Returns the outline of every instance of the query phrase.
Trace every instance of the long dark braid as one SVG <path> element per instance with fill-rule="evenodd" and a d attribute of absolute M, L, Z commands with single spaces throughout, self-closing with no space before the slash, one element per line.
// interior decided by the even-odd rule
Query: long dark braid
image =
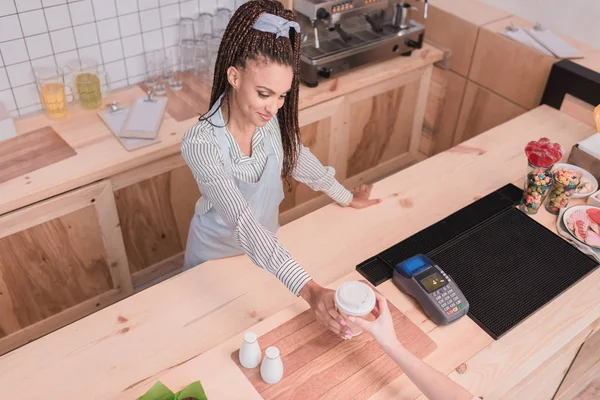
<path fill-rule="evenodd" d="M 247 60 L 261 61 L 261 59 L 283 65 L 292 66 L 294 73 L 291 90 L 286 96 L 284 104 L 278 111 L 278 119 L 282 136 L 283 154 L 282 176 L 289 185 L 292 172 L 296 165 L 300 138 L 300 132 L 298 124 L 299 86 L 300 58 L 300 34 L 290 29 L 289 39 L 285 37 L 276 38 L 276 34 L 259 31 L 252 27 L 260 15 L 264 13 L 274 14 L 291 21 L 297 21 L 294 13 L 290 10 L 286 10 L 280 2 L 272 0 L 251 0 L 241 5 L 233 15 L 225 31 L 218 51 L 213 82 L 210 104 L 210 109 L 216 103 L 220 95 L 225 93 L 224 99 L 227 103 L 227 109 L 230 110 L 230 86 L 227 79 L 227 69 L 231 66 L 244 68 Z M 199 119 L 208 119 L 209 116 L 205 115 Z"/>

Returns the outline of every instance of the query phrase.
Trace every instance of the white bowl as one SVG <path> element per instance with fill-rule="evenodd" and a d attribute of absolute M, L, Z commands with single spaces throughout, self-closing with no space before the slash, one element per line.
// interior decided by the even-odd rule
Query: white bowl
<path fill-rule="evenodd" d="M 589 205 L 600 207 L 600 199 L 595 196 L 600 196 L 600 190 L 597 191 L 592 193 L 588 198 L 586 202 Z"/>
<path fill-rule="evenodd" d="M 584 198 L 590 195 L 598 190 L 598 182 L 596 178 L 590 173 L 586 170 L 578 166 L 566 163 L 558 163 L 554 165 L 552 170 L 553 172 L 559 169 L 565 169 L 570 171 L 581 172 L 585 178 L 589 180 L 592 186 L 591 191 L 583 193 L 577 193 L 577 192 L 572 195 L 572 198 Z"/>

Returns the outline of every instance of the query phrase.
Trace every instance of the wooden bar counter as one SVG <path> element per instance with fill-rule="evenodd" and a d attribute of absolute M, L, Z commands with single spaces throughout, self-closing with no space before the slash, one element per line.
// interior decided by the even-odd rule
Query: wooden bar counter
<path fill-rule="evenodd" d="M 280 325 L 306 309 L 305 305 L 274 278 L 252 264 L 247 257 L 241 256 L 207 263 L 156 285 L 0 357 L 0 390 L 3 398 L 33 399 L 136 399 L 158 380 L 175 390 L 200 379 L 210 399 L 253 399 L 261 398 L 230 357 L 241 344 L 243 332 L 251 329 L 260 335 Z M 568 148 L 594 132 L 590 127 L 557 110 L 542 106 L 451 149 L 386 178 L 375 185 L 374 195 L 383 199 L 383 203 L 364 210 L 345 209 L 331 204 L 282 227 L 278 236 L 299 262 L 319 283 L 335 288 L 340 282 L 359 278 L 355 265 L 507 183 L 521 185 L 527 163 L 523 150 L 526 142 L 546 136 Z M 600 270 L 596 270 L 497 341 L 491 338 L 467 316 L 447 327 L 437 326 L 425 316 L 418 305 L 400 292 L 388 281 L 377 288 L 400 310 L 436 343 L 437 349 L 424 360 L 479 396 L 489 399 L 544 399 L 552 395 L 577 348 L 598 326 L 600 315 Z M 404 374 L 374 394 L 373 399 L 406 399 L 423 398 Z M 542 210 L 535 219 L 554 230 L 555 218 Z"/>
<path fill-rule="evenodd" d="M 210 86 L 189 78 L 180 92 L 169 92 L 169 102 L 158 135 L 161 142 L 129 152 L 122 146 L 94 110 L 84 110 L 78 105 L 70 105 L 67 118 L 56 122 L 41 114 L 16 120 L 20 142 L 0 142 L 0 301 L 0 355 L 180 272 L 182 268 L 189 224 L 193 217 L 195 203 L 201 195 L 191 172 L 180 153 L 181 137 L 209 107 Z M 303 142 L 323 164 L 334 166 L 338 180 L 348 187 L 381 178 L 419 161 L 419 145 L 433 66 L 444 54 L 438 49 L 426 45 L 411 55 L 364 66 L 324 81 L 313 89 L 301 85 L 299 123 Z M 286 192 L 280 210 L 280 221 L 282 225 L 327 204 L 330 199 L 295 181 L 292 190 Z M 103 103 L 117 101 L 119 105 L 129 104 L 135 98 L 146 97 L 142 87 L 135 86 L 110 95 Z M 55 132 L 52 141 L 35 140 L 45 132 Z M 19 168 L 25 161 L 31 165 Z"/>

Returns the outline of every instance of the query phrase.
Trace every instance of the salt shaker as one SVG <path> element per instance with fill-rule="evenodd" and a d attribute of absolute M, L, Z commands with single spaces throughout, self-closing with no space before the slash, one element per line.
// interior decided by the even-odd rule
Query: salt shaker
<path fill-rule="evenodd" d="M 281 379 L 283 375 L 284 370 L 282 361 L 280 357 L 280 350 L 276 347 L 272 346 L 267 348 L 265 352 L 265 356 L 260 369 L 262 379 L 269 384 L 273 384 L 278 383 Z"/>
<path fill-rule="evenodd" d="M 244 335 L 244 341 L 240 350 L 239 355 L 239 359 L 242 366 L 246 368 L 253 368 L 257 367 L 260 363 L 261 357 L 261 350 L 259 344 L 257 340 L 257 335 L 253 332 L 246 332 Z"/>

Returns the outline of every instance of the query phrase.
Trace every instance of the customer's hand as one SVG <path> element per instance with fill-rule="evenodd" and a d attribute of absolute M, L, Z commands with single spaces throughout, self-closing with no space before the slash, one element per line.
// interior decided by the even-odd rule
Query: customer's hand
<path fill-rule="evenodd" d="M 357 209 L 364 208 L 380 203 L 382 201 L 379 199 L 370 199 L 370 196 L 373 185 L 362 185 L 358 187 L 351 190 L 354 199 L 350 202 L 349 206 Z"/>
<path fill-rule="evenodd" d="M 300 292 L 300 296 L 304 298 L 310 306 L 315 315 L 317 320 L 328 328 L 337 335 L 343 338 L 349 338 L 352 333 L 346 325 L 345 320 L 335 307 L 334 297 L 335 291 L 321 287 L 313 281 L 309 281 Z"/>
<path fill-rule="evenodd" d="M 376 306 L 372 312 L 377 319 L 374 321 L 368 321 L 361 318 L 349 317 L 350 321 L 359 327 L 371 333 L 374 338 L 384 349 L 394 344 L 397 340 L 392 317 L 387 304 L 387 300 L 380 294 L 376 292 Z"/>

